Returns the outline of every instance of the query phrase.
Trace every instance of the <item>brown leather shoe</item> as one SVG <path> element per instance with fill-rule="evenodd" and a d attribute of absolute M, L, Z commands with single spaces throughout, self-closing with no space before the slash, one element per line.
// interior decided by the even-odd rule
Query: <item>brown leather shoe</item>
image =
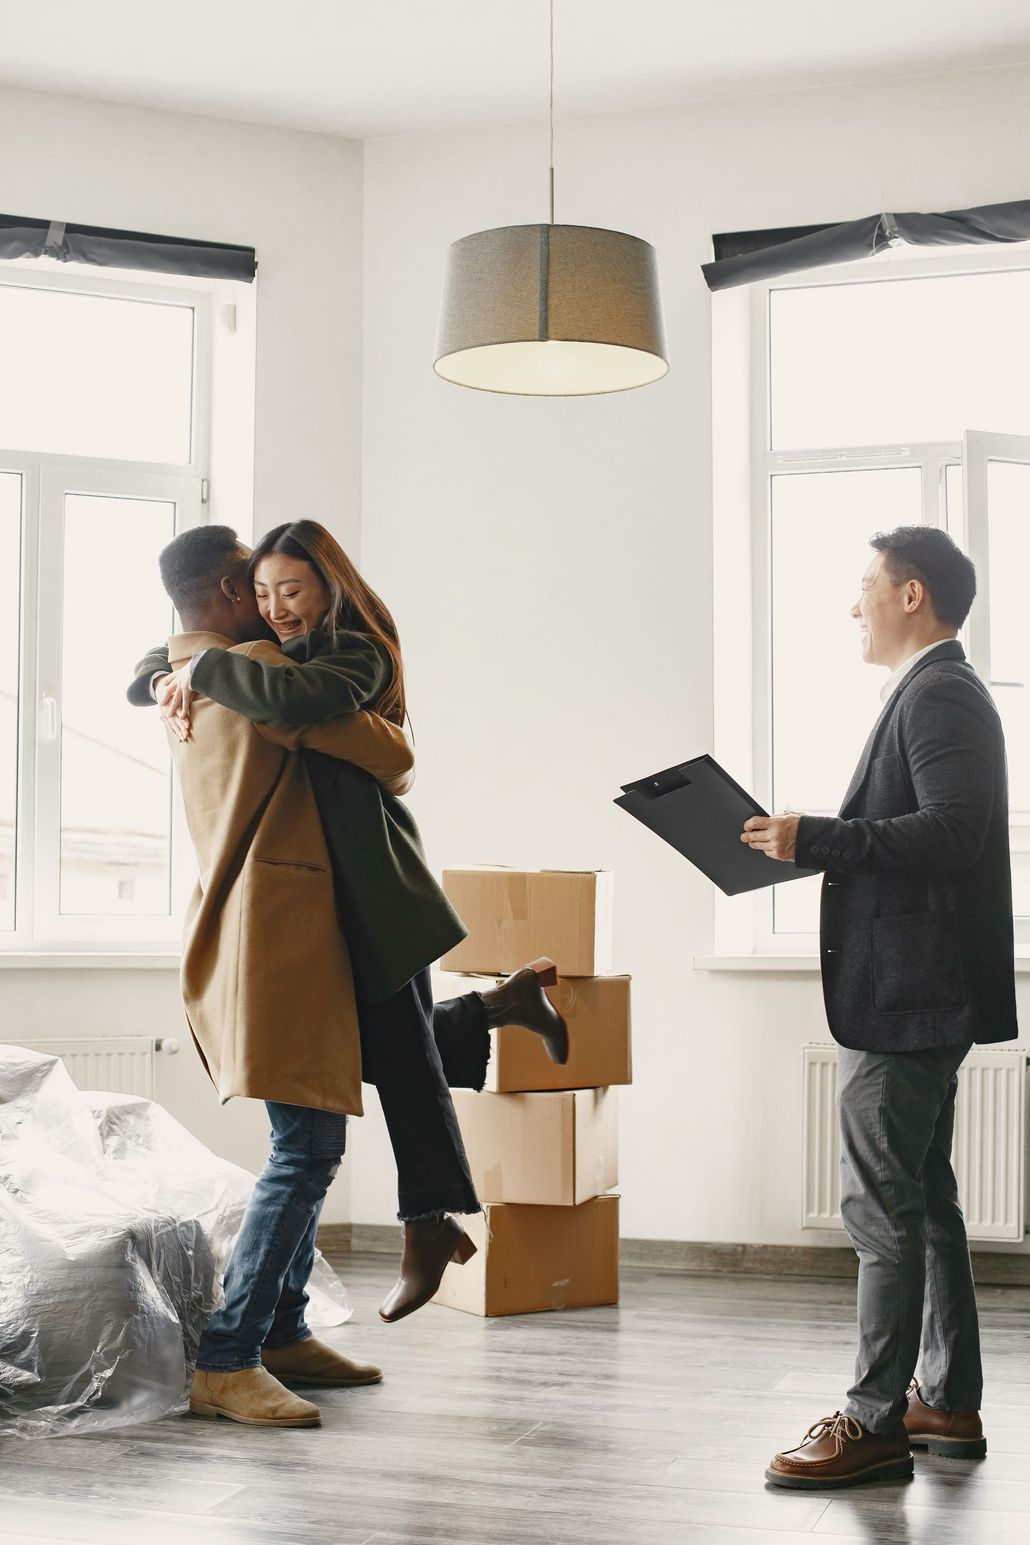
<path fill-rule="evenodd" d="M 913 1379 L 908 1392 L 908 1409 L 903 1421 L 912 1449 L 926 1450 L 930 1454 L 953 1458 L 982 1458 L 986 1456 L 987 1445 L 978 1411 L 949 1411 L 928 1406 L 922 1399 L 919 1382 Z"/>
<path fill-rule="evenodd" d="M 517 1026 L 526 1028 L 540 1035 L 552 1061 L 560 1065 L 567 1063 L 569 1054 L 568 1030 L 566 1022 L 547 997 L 543 987 L 557 985 L 557 969 L 554 962 L 547 958 L 541 958 L 520 969 L 495 988 L 482 993 L 490 1029 Z"/>
<path fill-rule="evenodd" d="M 913 1462 L 904 1423 L 899 1423 L 893 1434 L 882 1436 L 868 1433 L 857 1420 L 837 1411 L 833 1416 L 820 1419 L 808 1430 L 799 1447 L 776 1455 L 765 1473 L 767 1481 L 778 1486 L 802 1489 L 827 1489 L 848 1487 L 868 1481 L 906 1479 L 913 1476 Z"/>
<path fill-rule="evenodd" d="M 445 1213 L 441 1216 L 405 1223 L 400 1276 L 378 1311 L 381 1318 L 388 1323 L 393 1323 L 425 1305 L 436 1293 L 446 1266 L 451 1260 L 464 1265 L 476 1252 L 477 1247 L 452 1215 Z"/>
<path fill-rule="evenodd" d="M 377 1384 L 383 1380 L 382 1370 L 374 1365 L 352 1360 L 312 1336 L 281 1348 L 265 1347 L 261 1351 L 262 1364 L 272 1375 L 285 1384 L 324 1387 L 347 1387 Z"/>
<path fill-rule="evenodd" d="M 196 1415 L 213 1419 L 220 1416 L 247 1425 L 302 1427 L 320 1425 L 321 1417 L 317 1406 L 287 1390 L 266 1370 L 260 1366 L 225 1372 L 196 1369 L 190 1393 L 190 1411 Z"/>

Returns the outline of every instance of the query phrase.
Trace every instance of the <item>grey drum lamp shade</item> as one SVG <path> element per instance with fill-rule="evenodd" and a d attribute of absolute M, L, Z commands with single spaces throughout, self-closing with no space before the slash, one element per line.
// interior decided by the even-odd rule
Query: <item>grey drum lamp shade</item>
<path fill-rule="evenodd" d="M 544 224 L 503 227 L 471 234 L 453 243 L 449 250 L 434 365 L 438 375 L 456 384 L 495 392 L 549 396 L 573 396 L 626 390 L 653 382 L 666 374 L 668 366 L 655 251 L 649 243 L 625 233 L 594 227 Z"/>

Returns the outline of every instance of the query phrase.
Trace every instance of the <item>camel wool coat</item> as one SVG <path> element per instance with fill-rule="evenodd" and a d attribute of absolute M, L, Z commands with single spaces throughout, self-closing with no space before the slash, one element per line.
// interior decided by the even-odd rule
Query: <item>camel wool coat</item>
<path fill-rule="evenodd" d="M 361 1060 L 352 971 L 347 945 L 339 927 L 325 838 L 301 747 L 355 762 L 397 793 L 410 785 L 413 756 L 403 731 L 365 710 L 317 727 L 276 728 L 249 720 L 202 696 L 191 705 L 191 738 L 183 744 L 168 731 L 200 874 L 186 914 L 181 974 L 183 1004 L 197 1048 L 222 1102 L 239 1095 L 348 1114 L 361 1115 Z M 208 646 L 226 649 L 272 665 L 289 663 L 274 644 L 262 641 L 237 646 L 218 634 L 192 631 L 169 640 L 169 657 L 174 669 Z"/>
<path fill-rule="evenodd" d="M 384 1001 L 465 937 L 467 932 L 427 864 L 418 827 L 409 808 L 390 787 L 349 762 L 313 755 L 306 759 L 335 874 L 337 899 L 361 997 L 373 1005 Z M 287 641 L 278 655 L 245 658 L 239 651 L 210 648 L 194 664 L 192 683 L 194 689 L 251 720 L 285 727 L 334 723 L 358 710 L 373 710 L 391 678 L 392 668 L 385 650 L 371 636 L 343 628 L 328 640 L 321 629 Z M 169 669 L 166 652 L 152 649 L 138 665 L 127 696 L 133 704 L 153 705 L 150 684 L 153 673 Z"/>

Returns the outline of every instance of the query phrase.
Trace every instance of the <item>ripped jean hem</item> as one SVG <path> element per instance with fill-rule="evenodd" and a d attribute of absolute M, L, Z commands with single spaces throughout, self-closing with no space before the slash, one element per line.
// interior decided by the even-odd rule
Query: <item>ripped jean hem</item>
<path fill-rule="evenodd" d="M 423 1221 L 438 1218 L 444 1213 L 449 1213 L 466 1216 L 480 1214 L 484 1210 L 478 1202 L 473 1206 L 467 1204 L 468 1199 L 464 1198 L 460 1203 L 434 1207 L 429 1209 L 418 1212 L 399 1211 L 397 1217 L 399 1222 L 404 1223 Z"/>

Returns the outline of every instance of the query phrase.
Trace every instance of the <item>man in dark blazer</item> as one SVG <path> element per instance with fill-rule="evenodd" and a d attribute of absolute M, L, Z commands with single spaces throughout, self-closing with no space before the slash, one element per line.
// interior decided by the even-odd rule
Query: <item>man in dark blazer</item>
<path fill-rule="evenodd" d="M 765 1475 L 774 1485 L 820 1489 L 912 1474 L 912 1447 L 958 1457 L 981 1457 L 987 1450 L 979 1415 L 982 1380 L 977 1314 L 967 1240 L 950 1157 L 958 1069 L 973 1042 L 1000 1042 L 1017 1036 L 1005 746 L 1001 723 L 989 692 L 967 661 L 957 636 L 976 594 L 974 566 L 942 530 L 908 526 L 872 539 L 873 556 L 851 615 L 859 622 L 864 659 L 891 671 L 881 694 L 883 705 L 837 818 L 787 815 L 750 819 L 741 839 L 777 859 L 824 872 L 820 929 L 821 968 L 828 1025 L 837 1042 L 842 1216 L 859 1257 L 857 1377 L 843 1411 L 816 1422 L 797 1448 L 776 1455 Z"/>

